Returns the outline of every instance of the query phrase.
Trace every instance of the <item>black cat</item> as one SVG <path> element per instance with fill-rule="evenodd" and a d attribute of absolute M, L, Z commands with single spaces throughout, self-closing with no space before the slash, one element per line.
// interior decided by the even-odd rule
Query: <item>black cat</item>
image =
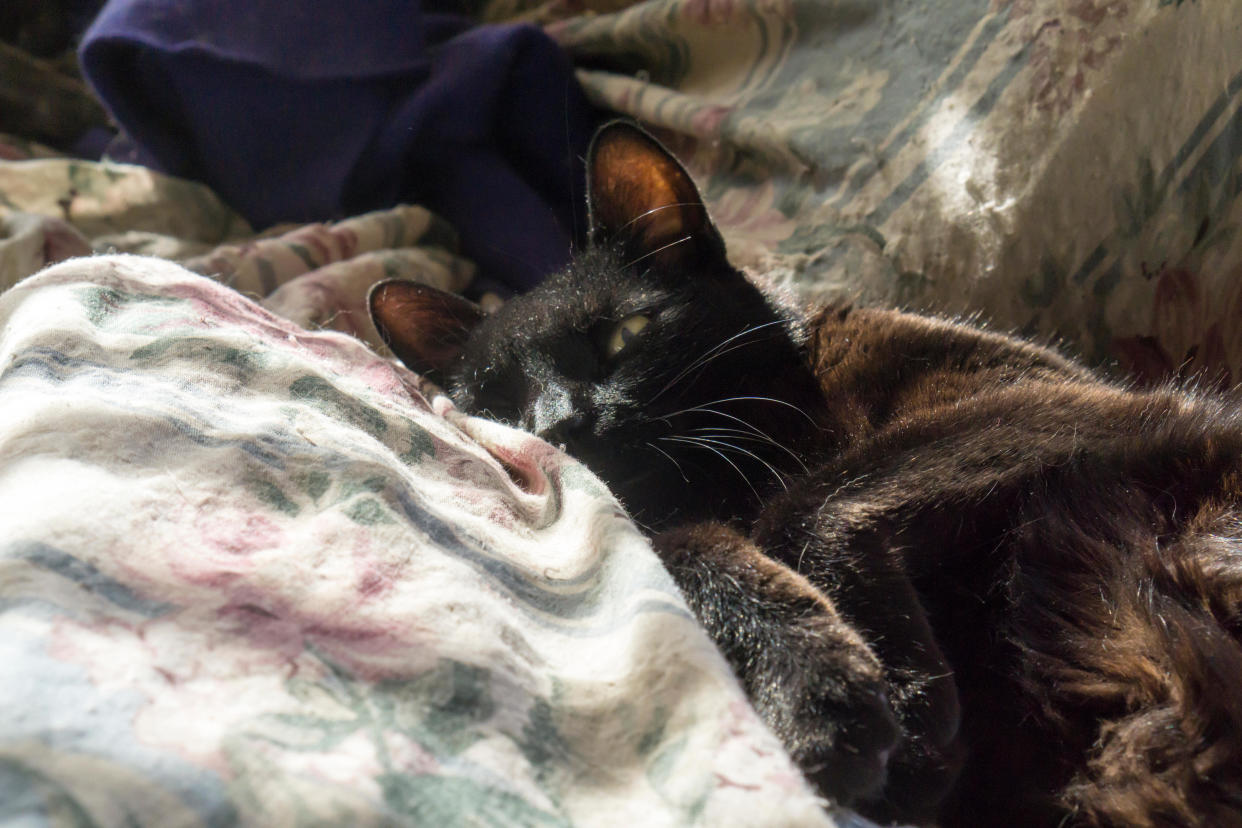
<path fill-rule="evenodd" d="M 827 307 L 798 319 L 779 309 L 733 267 L 690 177 L 654 139 L 632 125 L 617 121 L 599 131 L 588 159 L 592 244 L 564 271 L 489 317 L 458 297 L 409 283 L 385 283 L 371 294 L 375 322 L 403 362 L 439 380 L 461 408 L 523 427 L 567 449 L 603 478 L 644 528 L 702 623 L 734 668 L 758 710 L 820 790 L 874 818 L 961 825 L 1233 825 L 1242 823 L 1242 530 L 1237 507 L 1242 475 L 1242 430 L 1235 401 L 1171 387 L 1144 393 L 1108 382 L 1050 350 L 963 324 L 890 311 Z"/>

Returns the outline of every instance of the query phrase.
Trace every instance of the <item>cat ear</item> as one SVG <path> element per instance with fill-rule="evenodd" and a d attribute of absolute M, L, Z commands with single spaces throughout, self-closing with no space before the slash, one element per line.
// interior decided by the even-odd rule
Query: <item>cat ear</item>
<path fill-rule="evenodd" d="M 418 373 L 437 378 L 456 358 L 476 325 L 485 317 L 481 308 L 460 296 L 425 285 L 406 280 L 390 280 L 378 283 L 371 289 L 368 302 L 372 319 L 383 340 L 405 365 Z"/>
<path fill-rule="evenodd" d="M 656 139 L 629 121 L 612 121 L 597 131 L 588 154 L 588 198 L 592 241 L 606 243 L 619 239 L 626 243 L 628 256 L 654 259 L 668 265 L 684 265 L 697 259 L 698 263 L 712 265 L 725 263 L 724 243 L 709 216 L 696 186 L 684 168 Z"/>

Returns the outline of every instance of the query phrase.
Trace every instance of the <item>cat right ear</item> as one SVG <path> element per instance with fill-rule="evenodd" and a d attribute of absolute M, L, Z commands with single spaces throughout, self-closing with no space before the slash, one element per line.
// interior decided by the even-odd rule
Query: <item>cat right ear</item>
<path fill-rule="evenodd" d="M 405 365 L 418 373 L 438 379 L 459 355 L 466 340 L 485 315 L 480 307 L 458 295 L 407 280 L 391 280 L 378 283 L 370 290 L 368 301 L 371 317 L 384 342 Z"/>
<path fill-rule="evenodd" d="M 708 213 L 696 186 L 685 168 L 653 137 L 631 121 L 617 120 L 604 125 L 597 132 L 588 153 L 588 199 L 592 237 L 597 242 L 620 240 L 626 243 L 631 256 L 673 266 L 695 263 L 700 266 L 727 265 L 724 244 Z"/>

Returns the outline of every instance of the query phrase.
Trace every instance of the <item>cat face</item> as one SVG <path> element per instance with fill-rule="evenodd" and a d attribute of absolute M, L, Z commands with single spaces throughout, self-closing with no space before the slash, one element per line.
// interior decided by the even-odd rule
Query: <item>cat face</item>
<path fill-rule="evenodd" d="M 799 436 L 806 430 L 812 385 L 784 320 L 725 258 L 724 247 L 688 174 L 654 139 L 635 127 L 620 121 L 604 127 L 595 139 L 588 162 L 592 243 L 562 272 L 488 316 L 460 298 L 411 283 L 384 283 L 373 292 L 371 304 L 376 324 L 403 362 L 439 381 L 461 409 L 516 425 L 564 448 L 600 476 L 640 522 L 654 529 L 679 521 L 740 516 L 757 507 L 761 492 L 796 467 Z"/>

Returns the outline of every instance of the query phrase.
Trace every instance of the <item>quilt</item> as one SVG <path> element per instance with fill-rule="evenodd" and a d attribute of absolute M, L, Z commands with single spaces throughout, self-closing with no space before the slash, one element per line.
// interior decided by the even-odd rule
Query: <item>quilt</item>
<path fill-rule="evenodd" d="M 0 710 L 0 821 L 24 825 L 800 825 L 834 825 L 747 702 L 727 666 L 694 621 L 648 544 L 587 470 L 529 434 L 461 415 L 407 372 L 345 334 L 306 331 L 215 282 L 153 257 L 102 256 L 72 260 L 46 270 L 0 296 Z"/>
<path fill-rule="evenodd" d="M 656 127 L 696 175 L 736 258 L 817 300 L 853 301 L 949 314 L 975 314 L 999 327 L 1060 342 L 1088 360 L 1144 382 L 1159 383 L 1172 376 L 1230 386 L 1242 379 L 1242 172 L 1242 3 L 1205 0 L 973 0 L 850 2 L 808 0 L 490 0 L 487 18 L 538 20 L 575 57 L 582 85 L 593 102 Z"/>
<path fill-rule="evenodd" d="M 363 310 L 368 287 L 396 275 L 462 291 L 477 275 L 453 227 L 420 205 L 389 204 L 358 216 L 256 228 L 208 186 L 135 165 L 68 158 L 20 136 L 0 136 L 0 290 L 0 412 L 0 820 L 37 825 L 514 825 L 856 825 L 848 811 L 823 811 L 745 701 L 642 539 L 588 472 L 534 438 L 459 414 L 429 386 L 389 361 Z M 689 163 L 737 262 L 812 301 L 828 298 L 982 316 L 1000 327 L 1046 338 L 1146 383 L 1176 378 L 1235 385 L 1242 371 L 1242 4 L 1196 0 L 891 0 L 881 3 L 798 0 L 445 0 L 440 6 L 495 22 L 537 24 L 566 50 L 593 105 L 643 121 Z"/>

